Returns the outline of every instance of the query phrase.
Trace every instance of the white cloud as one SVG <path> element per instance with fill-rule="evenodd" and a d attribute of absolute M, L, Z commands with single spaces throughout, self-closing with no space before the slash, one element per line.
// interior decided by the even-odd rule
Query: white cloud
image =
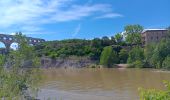
<path fill-rule="evenodd" d="M 103 19 L 110 18 L 123 17 L 123 15 L 116 13 L 107 13 L 107 14 L 100 16 L 96 17 L 96 19 Z"/>
<path fill-rule="evenodd" d="M 74 37 L 80 32 L 81 28 L 81 24 L 79 24 L 76 28 L 74 34 L 73 32 L 72 37 Z"/>
<path fill-rule="evenodd" d="M 74 4 L 76 0 L 0 0 L 0 29 L 12 29 L 16 31 L 31 31 L 37 33 L 35 32 L 41 31 L 43 30 L 41 26 L 41 25 L 45 24 L 49 24 L 53 23 L 70 21 L 77 20 L 79 20 L 85 17 L 90 17 L 95 16 L 100 14 L 101 16 L 95 18 L 106 18 L 121 17 L 121 15 L 117 14 L 112 12 L 112 6 L 109 4 L 89 4 L 82 5 Z"/>

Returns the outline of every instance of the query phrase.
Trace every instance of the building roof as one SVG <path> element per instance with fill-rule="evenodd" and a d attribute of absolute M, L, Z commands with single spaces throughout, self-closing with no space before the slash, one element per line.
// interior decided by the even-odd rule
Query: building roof
<path fill-rule="evenodd" d="M 143 33 L 147 31 L 167 31 L 167 29 L 145 29 L 141 32 Z"/>

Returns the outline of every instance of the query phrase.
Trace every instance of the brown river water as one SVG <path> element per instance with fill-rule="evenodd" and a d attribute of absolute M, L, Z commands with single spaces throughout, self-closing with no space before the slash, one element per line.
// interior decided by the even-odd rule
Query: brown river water
<path fill-rule="evenodd" d="M 41 90 L 38 95 L 38 98 L 42 100 L 46 100 L 50 97 L 50 100 L 139 100 L 139 94 L 138 89 L 139 87 L 148 88 L 164 89 L 164 86 L 162 82 L 164 80 L 169 80 L 170 82 L 170 72 L 166 72 L 150 69 L 44 69 L 43 72 L 43 79 L 41 83 Z"/>

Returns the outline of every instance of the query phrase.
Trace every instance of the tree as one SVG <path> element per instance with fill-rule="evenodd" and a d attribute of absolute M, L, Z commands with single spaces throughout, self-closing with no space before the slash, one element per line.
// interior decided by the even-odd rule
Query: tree
<path fill-rule="evenodd" d="M 141 38 L 141 34 L 143 30 L 143 27 L 139 25 L 129 25 L 125 26 L 125 33 L 124 34 L 126 38 L 126 42 L 130 44 L 141 44 L 142 43 Z"/>
<path fill-rule="evenodd" d="M 138 47 L 135 47 L 129 52 L 128 63 L 134 65 L 134 67 L 141 67 L 142 64 L 143 66 L 144 54 L 144 50 L 140 47 L 136 46 Z M 138 63 L 139 65 L 140 66 L 137 65 Z"/>
<path fill-rule="evenodd" d="M 162 67 L 165 69 L 170 69 L 170 56 L 167 56 L 164 61 L 163 60 Z"/>
<path fill-rule="evenodd" d="M 102 52 L 100 59 L 100 64 L 108 67 L 112 67 L 112 65 L 118 63 L 119 60 L 118 57 L 117 53 L 114 51 L 113 50 L 111 46 L 107 46 L 107 48 L 106 46 Z"/>
<path fill-rule="evenodd" d="M 109 46 L 110 44 L 110 40 L 107 36 L 103 36 L 105 37 L 102 37 L 102 46 Z"/>
<path fill-rule="evenodd" d="M 91 41 L 91 45 L 94 47 L 101 47 L 102 42 L 100 38 L 95 38 Z"/>
<path fill-rule="evenodd" d="M 151 65 L 155 66 L 155 68 L 162 68 L 162 64 L 165 59 L 169 54 L 170 56 L 170 40 L 168 39 L 164 39 L 159 43 L 158 43 L 153 52 L 153 54 L 151 58 Z"/>
<path fill-rule="evenodd" d="M 126 63 L 128 58 L 128 51 L 125 49 L 121 49 L 119 53 L 120 63 Z"/>
<path fill-rule="evenodd" d="M 156 44 L 154 43 L 149 43 L 151 44 L 147 44 L 144 49 L 145 61 L 147 66 L 150 67 L 156 67 L 151 64 L 152 63 L 152 59 L 151 59 L 154 53 L 153 51 L 155 50 L 156 46 Z"/>
<path fill-rule="evenodd" d="M 116 41 L 114 36 L 111 36 L 111 43 L 112 45 L 117 43 L 116 42 Z"/>
<path fill-rule="evenodd" d="M 124 37 L 120 34 L 122 33 L 117 33 L 115 36 L 115 41 L 118 43 L 122 42 L 123 38 Z"/>

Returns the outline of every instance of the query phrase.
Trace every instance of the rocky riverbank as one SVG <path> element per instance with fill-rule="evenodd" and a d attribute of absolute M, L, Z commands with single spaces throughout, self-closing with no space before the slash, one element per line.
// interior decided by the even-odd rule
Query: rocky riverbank
<path fill-rule="evenodd" d="M 90 58 L 84 57 L 72 57 L 62 58 L 58 58 L 54 59 L 48 58 L 43 57 L 42 59 L 41 57 L 41 64 L 43 68 L 47 68 L 51 67 L 56 68 L 81 68 L 88 67 L 92 65 L 95 65 L 96 63 L 96 61 L 92 60 L 88 59 Z"/>

